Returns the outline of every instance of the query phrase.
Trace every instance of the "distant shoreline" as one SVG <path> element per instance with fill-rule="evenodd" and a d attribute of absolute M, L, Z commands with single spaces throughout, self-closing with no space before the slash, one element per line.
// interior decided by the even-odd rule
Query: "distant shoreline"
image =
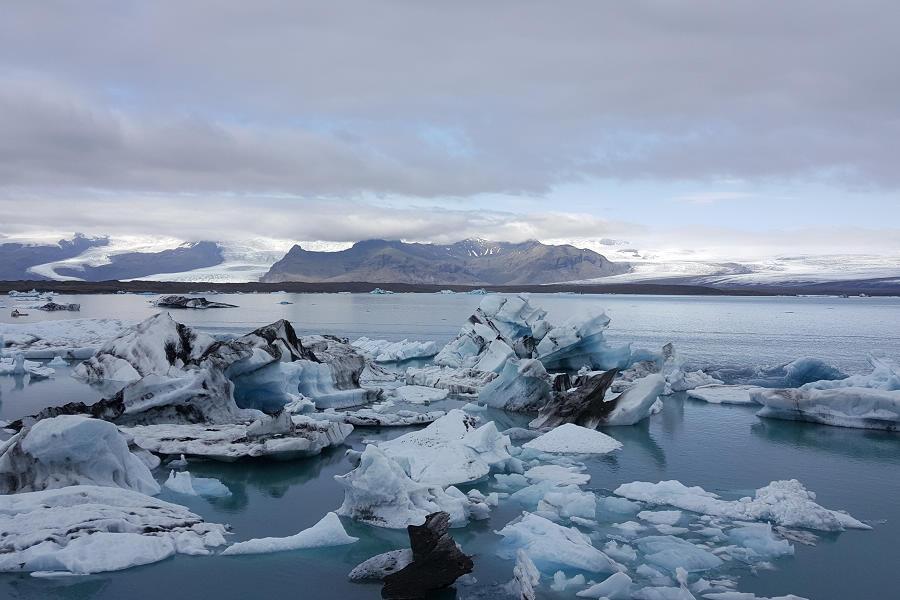
<path fill-rule="evenodd" d="M 900 296 L 900 285 L 893 288 L 859 286 L 859 282 L 836 282 L 789 286 L 752 286 L 729 288 L 682 284 L 650 283 L 598 284 L 563 284 L 496 286 L 349 282 L 216 283 L 190 282 L 135 281 L 125 282 L 114 281 L 94 282 L 70 281 L 45 281 L 0 281 L 0 294 L 7 294 L 10 290 L 23 291 L 36 290 L 64 294 L 112 294 L 116 292 L 174 294 L 200 293 L 212 291 L 223 293 L 268 293 L 282 291 L 293 293 L 336 293 L 340 292 L 367 293 L 376 288 L 397 293 L 434 293 L 446 290 L 462 293 L 483 289 L 490 292 L 507 293 L 552 293 L 721 296 L 757 296 L 841 295 Z"/>

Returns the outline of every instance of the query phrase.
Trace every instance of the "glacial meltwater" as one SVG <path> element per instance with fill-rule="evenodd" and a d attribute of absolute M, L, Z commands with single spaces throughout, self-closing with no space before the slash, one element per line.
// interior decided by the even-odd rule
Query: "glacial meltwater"
<path fill-rule="evenodd" d="M 623 444 L 622 450 L 594 458 L 577 457 L 592 478 L 583 489 L 606 495 L 628 482 L 674 480 L 715 493 L 728 500 L 750 495 L 773 480 L 797 479 L 817 495 L 816 502 L 830 509 L 844 510 L 873 528 L 835 533 L 816 532 L 810 543 L 793 542 L 795 553 L 751 566 L 732 560 L 704 577 L 736 579 L 736 590 L 768 597 L 793 594 L 814 600 L 877 600 L 896 597 L 900 583 L 900 433 L 757 418 L 758 405 L 711 405 L 678 393 L 663 398 L 663 410 L 637 425 L 602 430 Z M 680 357 L 694 368 L 775 366 L 802 357 L 817 357 L 849 374 L 867 372 L 870 351 L 900 359 L 900 298 L 602 296 L 550 294 L 530 297 L 557 321 L 602 308 L 612 320 L 606 339 L 652 350 L 672 341 Z M 380 597 L 380 583 L 349 583 L 347 572 L 376 553 L 409 546 L 406 531 L 375 528 L 343 518 L 347 532 L 361 540 L 350 545 L 254 555 L 175 556 L 151 565 L 95 575 L 40 578 L 22 574 L 0 574 L 0 597 L 45 599 L 258 598 L 354 599 Z M 353 470 L 346 448 L 364 449 L 364 440 L 390 440 L 414 428 L 356 429 L 343 445 L 310 458 L 284 462 L 255 459 L 227 463 L 191 460 L 192 476 L 217 478 L 232 491 L 229 497 L 184 496 L 164 487 L 158 498 L 186 506 L 209 522 L 229 524 L 228 543 L 256 538 L 289 536 L 309 527 L 342 504 L 343 490 L 333 478 Z M 395 340 L 433 340 L 440 346 L 452 339 L 483 297 L 465 294 L 263 294 L 219 295 L 213 298 L 238 308 L 170 311 L 176 320 L 216 336 L 243 334 L 284 317 L 302 334 L 316 333 Z M 520 514 L 524 507 L 506 499 L 485 519 L 450 532 L 475 562 L 474 578 L 434 598 L 504 598 L 501 585 L 511 579 L 514 561 L 497 556 L 502 538 L 495 533 Z M 51 405 L 96 401 L 103 392 L 70 377 L 71 367 L 56 366 L 53 378 L 31 381 L 22 376 L 0 377 L 0 419 L 13 420 Z M 136 322 L 159 311 L 142 295 L 56 296 L 56 302 L 80 302 L 80 313 L 28 311 L 30 316 L 10 319 L 10 309 L 27 303 L 0 298 L 0 323 L 31 323 L 45 319 L 108 318 Z M 526 426 L 529 416 L 490 410 L 474 413 L 483 421 L 494 420 L 500 429 Z M 552 590 L 553 572 L 545 573 L 537 592 L 538 598 L 573 598 L 585 585 Z M 602 548 L 613 529 L 605 522 L 593 533 L 594 546 Z M 428 409 L 464 406 L 468 399 L 450 399 L 431 404 Z M 459 488 L 495 490 L 488 480 Z M 169 475 L 164 465 L 153 472 L 161 484 Z M 603 581 L 605 575 L 584 573 L 587 580 Z M 569 578 L 583 571 L 563 569 Z M 633 514 L 618 521 L 638 520 Z"/>

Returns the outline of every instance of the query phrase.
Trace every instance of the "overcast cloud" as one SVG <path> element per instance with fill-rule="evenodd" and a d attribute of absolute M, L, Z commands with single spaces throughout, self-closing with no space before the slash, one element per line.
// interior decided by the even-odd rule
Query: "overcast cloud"
<path fill-rule="evenodd" d="M 680 224 L 667 229 L 643 221 L 639 207 L 673 199 L 678 207 L 752 203 L 757 186 L 827 189 L 832 197 L 853 193 L 860 210 L 884 209 L 878 228 L 863 222 L 872 249 L 896 242 L 900 181 L 900 77 L 898 71 L 900 6 L 896 2 L 774 1 L 487 2 L 109 1 L 68 2 L 9 0 L 0 11 L 0 232 L 9 234 L 40 230 L 149 233 L 192 239 L 254 235 L 342 241 L 380 236 L 445 241 L 469 236 L 554 239 L 631 235 L 667 238 L 684 232 Z M 618 214 L 603 208 L 617 199 L 600 196 L 604 186 L 637 181 L 651 187 L 648 197 L 627 199 L 636 209 Z M 757 242 L 784 230 L 814 229 L 781 214 L 761 211 L 752 225 Z M 775 195 L 796 214 L 821 212 L 817 195 Z M 703 226 L 719 235 L 749 225 L 725 210 L 717 222 Z M 824 224 L 838 242 L 854 238 L 843 214 Z M 559 201 L 559 188 L 578 185 L 584 200 L 570 209 Z M 741 189 L 723 189 L 721 181 L 741 181 Z"/>

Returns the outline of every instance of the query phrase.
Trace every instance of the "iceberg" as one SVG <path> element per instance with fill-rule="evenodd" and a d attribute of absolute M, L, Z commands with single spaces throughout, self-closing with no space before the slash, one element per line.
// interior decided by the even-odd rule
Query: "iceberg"
<path fill-rule="evenodd" d="M 390 551 L 374 556 L 361 563 L 352 569 L 348 575 L 349 581 L 360 581 L 383 580 L 387 575 L 402 569 L 411 563 L 413 559 L 412 550 L 407 548 Z"/>
<path fill-rule="evenodd" d="M 826 380 L 842 380 L 848 376 L 842 371 L 820 359 L 809 357 L 805 357 L 774 367 L 765 367 L 745 368 L 725 367 L 710 371 L 710 374 L 716 378 L 731 383 L 738 383 L 770 388 L 787 388 L 798 387 L 808 383 Z"/>
<path fill-rule="evenodd" d="M 408 433 L 392 440 L 377 444 L 383 452 L 403 466 L 410 478 L 417 482 L 444 487 L 457 484 L 477 481 L 487 476 L 493 468 L 504 467 L 512 458 L 509 452 L 511 445 L 509 438 L 500 434 L 493 421 L 476 428 L 476 420 L 459 409 L 454 409 L 422 430 Z"/>
<path fill-rule="evenodd" d="M 735 385 L 712 384 L 699 386 L 687 391 L 688 397 L 714 404 L 756 404 L 750 393 L 760 389 L 758 386 L 746 385 Z"/>
<path fill-rule="evenodd" d="M 354 411 L 338 412 L 327 410 L 317 416 L 327 420 L 350 424 L 356 427 L 403 427 L 429 424 L 445 416 L 445 411 L 416 412 L 404 410 L 393 412 L 381 412 L 371 409 L 362 409 Z"/>
<path fill-rule="evenodd" d="M 92 356 L 105 341 L 116 336 L 133 323 L 117 319 L 64 319 L 66 320 L 42 321 L 34 323 L 0 323 L 0 338 L 5 339 L 5 345 L 15 351 L 22 352 L 26 358 L 43 359 L 61 356 L 70 360 L 83 360 Z M 0 343 L 0 354 L 4 350 Z"/>
<path fill-rule="evenodd" d="M 225 555 L 260 554 L 303 549 L 345 545 L 355 543 L 359 538 L 348 535 L 336 513 L 330 511 L 321 520 L 311 527 L 291 536 L 278 538 L 272 537 L 253 539 L 233 544 L 225 549 L 221 554 Z"/>
<path fill-rule="evenodd" d="M 205 478 L 195 477 L 188 471 L 177 472 L 171 469 L 169 477 L 164 484 L 164 487 L 177 493 L 193 496 L 217 497 L 226 497 L 231 495 L 231 491 L 217 479 L 213 478 Z"/>
<path fill-rule="evenodd" d="M 77 485 L 88 485 L 116 487 L 151 495 L 159 493 L 160 489 L 146 464 L 130 451 L 126 440 L 114 425 L 105 421 L 72 415 L 65 415 L 42 420 L 29 427 L 25 427 L 0 446 L 0 493 L 5 494 L 39 491 Z"/>
<path fill-rule="evenodd" d="M 121 488 L 86 485 L 74 485 L 62 488 L 0 496 L 0 571 L 34 572 L 38 574 L 71 574 L 78 575 L 119 570 L 160 561 L 177 553 L 199 555 L 210 554 L 210 548 L 225 545 L 223 525 L 207 523 L 184 507 L 159 500 L 141 493 Z"/>
<path fill-rule="evenodd" d="M 601 551 L 592 546 L 590 538 L 573 527 L 568 528 L 536 514 L 525 512 L 520 518 L 508 524 L 496 533 L 504 538 L 498 552 L 501 558 L 512 559 L 520 548 L 539 568 L 572 568 L 595 573 L 612 573 L 626 570 L 623 566 L 614 561 Z"/>
<path fill-rule="evenodd" d="M 498 377 L 486 384 L 479 394 L 479 401 L 490 407 L 516 412 L 530 412 L 539 410 L 550 400 L 552 391 L 550 383 L 551 378 L 540 361 L 533 359 L 509 359 L 504 365 Z"/>
<path fill-rule="evenodd" d="M 132 440 L 133 444 L 147 451 L 162 455 L 200 457 L 229 462 L 244 458 L 268 457 L 280 460 L 289 460 L 319 454 L 326 448 L 342 444 L 353 429 L 352 425 L 319 420 L 303 415 L 289 415 L 283 413 L 279 419 L 263 415 L 254 422 L 216 425 L 196 424 L 161 424 L 120 427 L 121 431 Z"/>
<path fill-rule="evenodd" d="M 524 444 L 522 447 L 542 452 L 553 453 L 592 454 L 605 454 L 620 449 L 623 445 L 613 438 L 596 430 L 582 427 L 573 423 L 567 423 L 557 427 L 542 435 Z"/>
<path fill-rule="evenodd" d="M 469 395 L 477 394 L 498 375 L 493 372 L 484 372 L 469 368 L 456 368 L 433 365 L 428 367 L 407 369 L 405 376 L 406 385 L 429 387 L 447 390 L 450 394 Z"/>
<path fill-rule="evenodd" d="M 413 404 L 428 404 L 446 399 L 450 392 L 446 389 L 441 389 L 417 385 L 404 385 L 395 388 L 389 392 L 388 396 L 397 400 L 395 401 Z"/>
<path fill-rule="evenodd" d="M 625 498 L 660 505 L 667 505 L 697 513 L 743 521 L 766 521 L 778 525 L 825 531 L 842 531 L 848 528 L 858 529 L 872 528 L 846 513 L 827 509 L 815 503 L 815 493 L 808 491 L 798 480 L 787 480 L 775 481 L 757 490 L 753 498 L 746 497 L 733 501 L 722 500 L 718 496 L 699 487 L 688 487 L 675 479 L 658 483 L 634 482 L 620 485 L 613 493 Z"/>
<path fill-rule="evenodd" d="M 900 431 L 900 390 L 889 391 L 859 387 L 838 387 L 827 389 L 810 388 L 805 387 L 797 389 L 761 389 L 751 392 L 752 399 L 764 407 L 757 413 L 760 417 L 811 422 L 835 426 L 894 431 Z"/>
<path fill-rule="evenodd" d="M 586 319 L 573 319 L 564 325 L 550 329 L 536 346 L 536 356 L 548 369 L 575 370 L 585 367 L 604 370 L 625 368 L 632 362 L 630 345 L 610 346 L 606 341 L 603 333 L 609 325 L 610 319 L 605 314 L 601 313 Z"/>
<path fill-rule="evenodd" d="M 535 428 L 552 427 L 569 422 L 591 429 L 601 426 L 623 426 L 632 425 L 649 417 L 653 412 L 658 399 L 665 389 L 665 380 L 660 374 L 651 374 L 635 381 L 622 393 L 608 400 L 604 397 L 616 375 L 615 369 L 601 374 L 586 376 L 581 385 L 563 394 L 558 394 L 539 414 L 529 425 Z"/>
<path fill-rule="evenodd" d="M 613 600 L 628 600 L 632 597 L 630 591 L 633 581 L 626 573 L 620 572 L 613 574 L 603 581 L 588 588 L 575 593 L 577 597 Z"/>
<path fill-rule="evenodd" d="M 434 341 L 411 341 L 406 339 L 396 342 L 385 340 L 361 337 L 352 342 L 352 346 L 376 362 L 381 363 L 403 362 L 408 360 L 430 358 L 438 353 L 438 347 Z"/>
<path fill-rule="evenodd" d="M 647 536 L 634 541 L 643 554 L 643 558 L 650 563 L 674 573 L 680 567 L 690 573 L 704 571 L 716 568 L 724 564 L 721 559 L 707 550 L 686 540 L 672 536 Z"/>
<path fill-rule="evenodd" d="M 429 485 L 415 481 L 408 476 L 404 468 L 375 445 L 368 445 L 360 457 L 360 463 L 352 472 L 334 478 L 344 489 L 344 501 L 336 513 L 373 526 L 397 529 L 423 523 L 428 515 L 440 511 L 449 513 L 454 526 L 464 525 L 468 521 L 470 501 L 466 496 L 454 488 L 450 488 L 446 491 L 438 485 Z"/>
<path fill-rule="evenodd" d="M 0 375 L 17 376 L 29 375 L 33 379 L 45 379 L 51 377 L 56 371 L 52 368 L 43 366 L 39 363 L 27 360 L 22 352 L 17 352 L 12 358 L 6 359 L 0 359 Z"/>
<path fill-rule="evenodd" d="M 516 561 L 513 571 L 513 578 L 505 587 L 507 592 L 517 600 L 536 600 L 536 595 L 535 589 L 539 584 L 541 575 L 537 568 L 529 557 L 522 549 L 518 549 L 516 553 Z"/>

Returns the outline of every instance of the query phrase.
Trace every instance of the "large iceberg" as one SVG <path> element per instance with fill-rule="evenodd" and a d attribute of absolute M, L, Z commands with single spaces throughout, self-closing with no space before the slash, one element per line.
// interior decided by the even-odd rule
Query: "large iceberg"
<path fill-rule="evenodd" d="M 85 412 L 125 425 L 172 423 L 247 423 L 262 416 L 262 411 L 274 413 L 305 398 L 327 406 L 361 404 L 378 397 L 379 392 L 359 388 L 359 378 L 365 366 L 365 359 L 343 340 L 326 336 L 310 336 L 300 339 L 287 321 L 282 320 L 233 340 L 219 341 L 175 322 L 167 313 L 153 316 L 104 344 L 96 355 L 75 369 L 75 375 L 90 381 L 120 380 L 130 382 L 114 396 L 90 406 L 70 405 L 45 409 L 37 418 L 68 412 Z"/>
<path fill-rule="evenodd" d="M 282 413 L 275 417 L 261 415 L 259 419 L 249 423 L 211 424 L 188 424 L 166 423 L 120 427 L 121 431 L 129 437 L 134 445 L 156 454 L 171 456 L 187 455 L 229 462 L 243 458 L 267 457 L 280 460 L 287 460 L 319 454 L 326 448 L 341 444 L 352 431 L 354 427 L 344 423 L 319 420 L 307 416 Z"/>
<path fill-rule="evenodd" d="M 804 388 L 796 389 L 757 389 L 751 393 L 751 399 L 764 406 L 757 414 L 761 417 L 813 422 L 828 425 L 894 431 L 900 431 L 900 390 L 889 391 L 860 387 L 838 387 L 830 389 Z"/>
<path fill-rule="evenodd" d="M 159 492 L 160 488 L 145 463 L 130 451 L 126 440 L 112 423 L 80 416 L 64 415 L 42 420 L 29 427 L 25 427 L 0 446 L 0 494 L 38 491 L 76 485 L 91 485 L 116 487 L 152 495 Z"/>
<path fill-rule="evenodd" d="M 765 417 L 812 422 L 837 426 L 900 431 L 900 370 L 890 361 L 884 358 L 869 357 L 873 369 L 871 373 L 855 375 L 838 380 L 824 380 L 807 383 L 798 388 L 788 389 L 758 389 L 751 392 L 751 399 L 764 406 L 757 415 Z"/>
<path fill-rule="evenodd" d="M 451 485 L 473 482 L 486 477 L 493 468 L 504 467 L 512 458 L 509 452 L 511 445 L 510 439 L 500 433 L 492 420 L 478 428 L 474 419 L 458 409 L 454 409 L 422 430 L 408 433 L 392 440 L 377 444 L 385 453 L 403 466 L 410 477 L 416 482 L 445 487 Z"/>
<path fill-rule="evenodd" d="M 767 521 L 778 525 L 826 531 L 842 531 L 847 528 L 860 529 L 871 529 L 867 525 L 844 512 L 826 509 L 815 502 L 815 494 L 809 491 L 797 480 L 775 481 L 757 490 L 753 498 L 745 497 L 734 501 L 722 500 L 718 496 L 699 487 L 689 487 L 675 480 L 656 483 L 634 482 L 620 485 L 613 493 L 626 498 L 661 505 L 666 505 L 702 514 L 744 521 Z"/>
<path fill-rule="evenodd" d="M 368 445 L 361 455 L 359 464 L 352 472 L 334 478 L 344 489 L 344 501 L 336 513 L 373 526 L 396 529 L 423 523 L 428 515 L 441 510 L 448 513 L 454 526 L 464 526 L 469 518 L 470 500 L 456 488 L 449 488 L 446 492 L 441 486 L 422 483 L 412 480 L 402 466 L 374 445 Z"/>
<path fill-rule="evenodd" d="M 0 571 L 36 572 L 42 574 L 86 574 L 118 570 L 160 561 L 177 553 L 198 555 L 209 554 L 210 549 L 225 544 L 223 526 L 204 522 L 202 518 L 183 507 L 156 499 L 141 493 L 121 488 L 86 485 L 75 485 L 62 488 L 0 496 Z"/>

